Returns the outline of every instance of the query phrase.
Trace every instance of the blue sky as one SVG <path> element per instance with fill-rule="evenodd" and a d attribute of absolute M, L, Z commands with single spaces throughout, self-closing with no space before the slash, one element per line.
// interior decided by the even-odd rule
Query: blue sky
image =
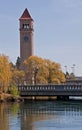
<path fill-rule="evenodd" d="M 65 72 L 65 67 L 63 66 L 67 66 L 68 71 L 72 73 L 72 67 L 74 63 L 75 65 L 75 74 L 81 77 L 82 73 L 82 24 L 82 0 L 33 0 L 20 0 L 22 1 L 16 0 L 10 0 L 6 1 L 4 0 L 0 0 L 0 53 L 3 54 L 1 53 L 8 55 L 11 61 L 15 63 L 15 62 L 17 58 L 20 54 L 20 49 L 19 30 L 19 19 L 23 12 L 26 7 L 29 11 L 31 15 L 34 20 L 34 43 L 35 55 L 37 55 L 43 58 L 51 59 L 53 61 L 60 63 L 64 72 Z"/>

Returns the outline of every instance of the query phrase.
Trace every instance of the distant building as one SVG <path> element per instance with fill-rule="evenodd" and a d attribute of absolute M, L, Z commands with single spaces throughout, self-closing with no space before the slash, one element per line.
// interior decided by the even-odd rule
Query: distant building
<path fill-rule="evenodd" d="M 66 80 L 66 84 L 77 84 L 82 85 L 82 77 L 75 77 L 72 79 L 68 79 Z"/>
<path fill-rule="evenodd" d="M 19 20 L 20 20 L 20 53 L 21 65 L 21 69 L 23 69 L 23 62 L 31 56 L 34 55 L 34 37 L 33 39 L 34 35 L 34 29 L 33 25 L 34 27 L 33 22 L 34 22 L 28 10 L 26 8 L 25 10 Z"/>

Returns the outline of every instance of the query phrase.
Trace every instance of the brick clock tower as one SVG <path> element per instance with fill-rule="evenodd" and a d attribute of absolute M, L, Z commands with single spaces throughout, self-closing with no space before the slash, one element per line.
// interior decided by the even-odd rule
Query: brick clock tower
<path fill-rule="evenodd" d="M 23 67 L 23 62 L 31 56 L 34 55 L 34 42 L 33 35 L 34 31 L 33 26 L 33 22 L 34 22 L 28 10 L 26 8 L 19 20 L 20 22 L 20 53 L 21 65 L 21 69 L 25 69 Z"/>

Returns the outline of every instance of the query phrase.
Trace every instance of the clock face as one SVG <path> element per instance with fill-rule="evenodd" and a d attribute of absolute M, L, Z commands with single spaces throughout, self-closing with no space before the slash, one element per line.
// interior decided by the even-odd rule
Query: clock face
<path fill-rule="evenodd" d="M 24 36 L 24 41 L 27 42 L 29 38 L 27 37 L 29 36 Z"/>

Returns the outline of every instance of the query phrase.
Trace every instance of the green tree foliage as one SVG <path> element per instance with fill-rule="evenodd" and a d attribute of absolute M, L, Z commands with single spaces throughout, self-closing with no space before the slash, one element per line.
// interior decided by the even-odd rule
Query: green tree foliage
<path fill-rule="evenodd" d="M 47 59 L 43 59 L 39 57 L 35 56 L 33 56 L 29 57 L 24 63 L 26 68 L 26 71 L 27 79 L 28 83 L 32 84 L 30 83 L 37 84 L 45 84 L 52 83 L 59 84 L 65 81 L 65 76 L 61 69 L 61 67 L 59 63 L 53 62 Z"/>
<path fill-rule="evenodd" d="M 8 90 L 9 84 L 11 80 L 12 74 L 11 72 L 9 58 L 7 56 L 3 55 L 0 54 L 0 85 L 1 89 L 0 87 L 1 91 L 2 91 L 6 92 Z"/>
<path fill-rule="evenodd" d="M 20 57 L 17 57 L 16 66 L 17 69 L 20 70 L 21 61 Z"/>
<path fill-rule="evenodd" d="M 19 96 L 19 92 L 16 86 L 11 86 L 10 91 L 10 92 L 13 96 L 14 98 L 18 98 Z"/>

